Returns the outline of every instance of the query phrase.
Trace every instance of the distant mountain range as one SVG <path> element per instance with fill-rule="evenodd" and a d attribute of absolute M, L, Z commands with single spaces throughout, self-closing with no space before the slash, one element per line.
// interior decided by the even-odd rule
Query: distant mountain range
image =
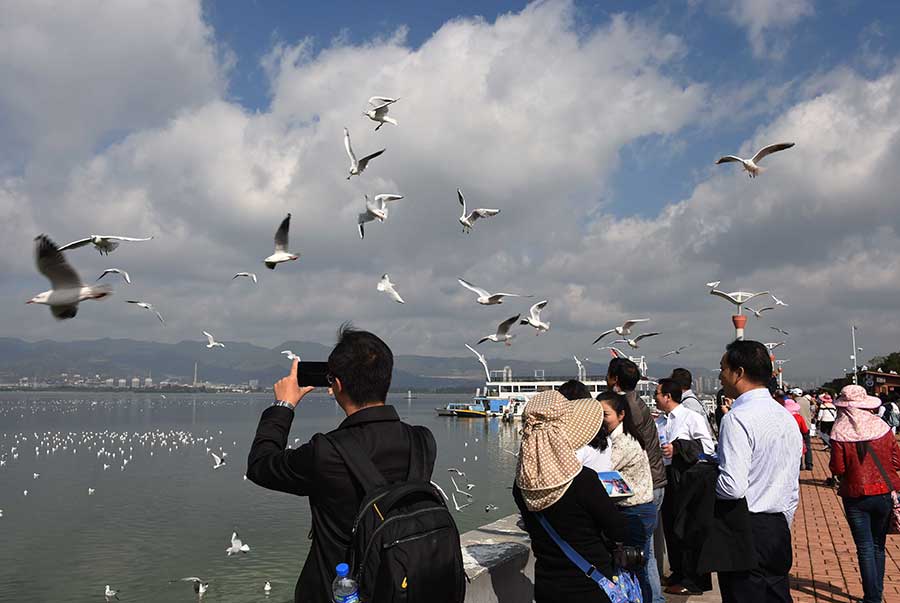
<path fill-rule="evenodd" d="M 61 342 L 46 340 L 31 343 L 15 338 L 0 338 L 0 382 L 12 382 L 21 377 L 51 378 L 63 373 L 119 378 L 144 377 L 151 375 L 157 381 L 177 379 L 184 383 L 192 383 L 195 361 L 200 380 L 216 383 L 242 383 L 257 378 L 262 386 L 269 386 L 286 373 L 290 364 L 280 352 L 289 349 L 305 360 L 326 360 L 331 348 L 314 342 L 287 341 L 271 349 L 246 343 L 225 342 L 226 348 L 207 349 L 201 341 L 187 341 L 171 344 L 120 339 L 107 339 Z M 484 384 L 484 373 L 474 356 L 444 357 L 397 355 L 395 361 L 392 390 L 449 390 L 472 391 Z M 511 368 L 514 376 L 533 376 L 535 370 L 543 370 L 546 376 L 576 377 L 576 367 L 573 359 L 550 362 L 538 362 L 489 358 L 489 365 L 494 369 Z M 668 374 L 675 365 L 652 364 L 651 369 L 654 375 Z M 605 364 L 587 363 L 588 372 L 591 376 L 605 373 Z M 710 371 L 698 371 L 695 376 L 711 376 Z"/>

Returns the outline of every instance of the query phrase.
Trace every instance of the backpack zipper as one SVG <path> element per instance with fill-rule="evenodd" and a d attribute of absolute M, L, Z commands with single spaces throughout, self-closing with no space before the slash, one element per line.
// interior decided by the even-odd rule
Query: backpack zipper
<path fill-rule="evenodd" d="M 435 512 L 442 510 L 449 513 L 445 506 L 443 509 L 439 508 L 429 508 L 423 509 L 407 514 L 391 517 L 384 522 L 377 528 L 372 533 L 369 538 L 369 542 L 360 559 L 359 568 L 361 568 L 365 565 L 365 561 L 372 547 L 374 539 L 382 529 L 393 521 L 399 519 L 411 518 L 422 514 Z M 357 575 L 359 584 L 362 585 L 360 572 L 358 570 Z"/>
<path fill-rule="evenodd" d="M 449 529 L 449 526 L 444 526 L 442 527 L 436 528 L 428 531 L 424 533 L 399 539 L 387 544 L 383 545 L 383 549 L 387 549 L 397 545 L 405 543 L 422 538 L 426 537 L 435 533 L 441 531 Z"/>

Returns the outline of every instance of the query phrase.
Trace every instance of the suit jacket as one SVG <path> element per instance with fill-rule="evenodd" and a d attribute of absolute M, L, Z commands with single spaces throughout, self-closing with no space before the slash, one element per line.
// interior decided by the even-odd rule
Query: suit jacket
<path fill-rule="evenodd" d="M 666 471 L 660 447 L 658 430 L 648 407 L 638 396 L 635 390 L 625 393 L 630 415 L 632 417 L 637 428 L 640 441 L 650 463 L 651 473 L 654 489 L 665 487 L 667 482 Z"/>
<path fill-rule="evenodd" d="M 349 561 L 350 536 L 352 525 L 365 494 L 361 486 L 351 477 L 345 464 L 326 435 L 315 434 L 309 442 L 294 450 L 285 449 L 295 412 L 283 407 L 271 407 L 263 411 L 248 459 L 247 478 L 265 488 L 309 497 L 312 519 L 312 544 L 295 589 L 295 603 L 326 603 L 332 600 L 331 586 L 337 564 Z M 428 428 L 403 424 L 393 406 L 379 405 L 365 408 L 346 418 L 336 430 L 352 430 L 359 446 L 372 460 L 388 482 L 399 482 L 408 479 L 410 454 L 412 446 L 411 430 L 424 430 L 428 444 L 426 459 L 427 476 L 430 481 L 436 456 L 436 443 Z"/>

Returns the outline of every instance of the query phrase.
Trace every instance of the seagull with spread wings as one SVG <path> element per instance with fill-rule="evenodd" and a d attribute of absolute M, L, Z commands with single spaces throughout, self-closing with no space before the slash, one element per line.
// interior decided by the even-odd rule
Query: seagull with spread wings
<path fill-rule="evenodd" d="M 621 336 L 626 336 L 631 334 L 632 328 L 635 324 L 649 321 L 648 317 L 647 318 L 634 319 L 626 320 L 622 325 L 606 331 L 599 335 L 592 343 L 593 346 L 604 337 L 613 333 L 615 333 Z"/>
<path fill-rule="evenodd" d="M 208 344 L 205 346 L 208 348 L 221 347 L 224 349 L 225 345 L 215 340 L 213 335 L 206 331 L 201 332 L 206 336 L 208 340 Z"/>
<path fill-rule="evenodd" d="M 530 295 L 526 295 L 510 293 L 491 293 L 486 290 L 476 286 L 461 278 L 458 278 L 458 282 L 463 286 L 473 292 L 477 294 L 476 303 L 483 305 L 497 305 L 502 303 L 504 297 L 533 297 Z"/>
<path fill-rule="evenodd" d="M 92 235 L 88 237 L 71 242 L 59 248 L 60 251 L 78 248 L 91 244 L 96 248 L 101 255 L 107 255 L 119 247 L 121 242 L 140 242 L 152 240 L 152 236 L 144 238 L 138 238 L 113 235 Z"/>
<path fill-rule="evenodd" d="M 761 149 L 750 159 L 746 159 L 732 155 L 723 156 L 716 161 L 716 165 L 731 162 L 739 162 L 748 173 L 749 178 L 754 178 L 760 174 L 763 170 L 758 164 L 762 159 L 771 154 L 777 152 L 792 148 L 796 144 L 791 142 L 789 143 L 779 143 L 766 146 Z"/>
<path fill-rule="evenodd" d="M 746 309 L 753 313 L 757 319 L 761 318 L 761 314 L 764 312 L 775 309 L 774 306 L 766 306 L 758 310 L 748 307 Z"/>
<path fill-rule="evenodd" d="M 38 294 L 25 303 L 30 304 L 39 304 L 48 305 L 54 317 L 59 320 L 74 318 L 77 313 L 79 302 L 91 299 L 102 299 L 112 294 L 112 289 L 106 285 L 94 286 L 87 286 L 83 284 L 79 275 L 68 262 L 65 256 L 47 236 L 39 235 L 35 240 L 35 255 L 37 268 L 51 283 L 52 289 Z"/>
<path fill-rule="evenodd" d="M 461 189 L 457 189 L 459 203 L 462 207 L 462 213 L 458 220 L 463 228 L 463 232 L 469 232 L 478 219 L 491 217 L 500 213 L 500 209 L 479 208 L 475 209 L 467 214 L 466 202 Z"/>
<path fill-rule="evenodd" d="M 386 149 L 382 149 L 366 156 L 358 160 L 357 159 L 352 149 L 349 131 L 344 127 L 344 142 L 346 151 L 350 159 L 351 164 L 347 178 L 348 180 L 353 176 L 361 175 L 371 160 L 381 155 Z"/>
<path fill-rule="evenodd" d="M 762 344 L 770 351 L 771 351 L 781 346 L 785 345 L 786 341 L 783 341 L 779 342 L 769 342 Z"/>
<path fill-rule="evenodd" d="M 232 277 L 232 280 L 236 279 L 240 277 L 245 277 L 250 279 L 256 284 L 259 282 L 255 273 L 247 272 L 239 272 Z"/>
<path fill-rule="evenodd" d="M 364 223 L 377 220 L 383 222 L 388 218 L 388 208 L 386 203 L 395 201 L 405 198 L 401 195 L 391 194 L 377 194 L 372 201 L 365 194 L 366 205 L 365 203 L 366 211 L 362 213 L 358 214 L 358 231 L 361 239 L 364 239 Z"/>
<path fill-rule="evenodd" d="M 632 339 L 627 338 L 615 340 L 611 343 L 625 343 L 634 349 L 639 349 L 639 342 L 644 339 L 650 337 L 655 336 L 661 334 L 658 332 L 652 332 L 648 333 L 645 333 L 637 336 Z"/>
<path fill-rule="evenodd" d="M 387 116 L 389 110 L 389 106 L 400 99 L 380 96 L 373 96 L 368 101 L 370 108 L 362 114 L 378 124 L 375 129 L 377 132 L 386 122 L 398 127 L 398 122 L 394 119 Z"/>
<path fill-rule="evenodd" d="M 268 269 L 274 270 L 279 263 L 296 260 L 300 257 L 299 253 L 295 254 L 287 251 L 289 242 L 289 233 L 291 213 L 288 213 L 281 223 L 275 234 L 274 239 L 275 248 L 273 254 L 264 259 L 264 263 Z"/>
<path fill-rule="evenodd" d="M 134 304 L 142 308 L 155 313 L 157 317 L 162 324 L 165 324 L 165 321 L 160 312 L 156 310 L 152 304 L 138 300 L 127 300 L 126 299 L 127 303 Z"/>
<path fill-rule="evenodd" d="M 465 344 L 465 347 L 475 354 L 485 371 L 486 378 L 487 382 L 491 380 L 490 376 L 490 372 L 488 366 L 485 356 L 467 344 Z"/>
<path fill-rule="evenodd" d="M 541 310 L 547 305 L 548 301 L 547 299 L 532 305 L 529 311 L 529 316 L 521 320 L 520 324 L 525 325 L 530 325 L 536 329 L 536 335 L 537 335 L 550 329 L 550 323 L 541 320 L 540 317 Z"/>
<path fill-rule="evenodd" d="M 406 303 L 404 301 L 395 288 L 395 284 L 391 282 L 389 274 L 385 273 L 377 285 L 377 290 L 388 294 L 392 299 L 398 303 L 402 304 Z"/>
<path fill-rule="evenodd" d="M 102 274 L 95 280 L 100 281 L 105 275 L 110 274 L 117 274 L 121 275 L 123 279 L 127 284 L 131 284 L 131 280 L 130 275 L 126 271 L 116 268 L 109 268 L 104 270 Z"/>
<path fill-rule="evenodd" d="M 789 305 L 778 298 L 773 294 L 770 293 L 770 295 L 777 306 L 781 306 L 788 307 Z"/>
<path fill-rule="evenodd" d="M 685 350 L 691 347 L 692 343 L 687 345 L 680 346 L 666 353 L 661 356 L 663 358 L 673 355 L 678 355 Z"/>
<path fill-rule="evenodd" d="M 509 334 L 509 330 L 520 318 L 521 314 L 517 314 L 499 324 L 496 333 L 484 337 L 479 340 L 476 345 L 480 344 L 486 341 L 492 341 L 498 343 L 502 342 L 509 347 L 511 344 L 511 339 L 516 336 L 513 334 Z"/>
<path fill-rule="evenodd" d="M 777 332 L 786 336 L 790 336 L 790 333 L 787 331 L 778 327 L 772 326 L 770 326 L 770 329 L 774 330 Z"/>

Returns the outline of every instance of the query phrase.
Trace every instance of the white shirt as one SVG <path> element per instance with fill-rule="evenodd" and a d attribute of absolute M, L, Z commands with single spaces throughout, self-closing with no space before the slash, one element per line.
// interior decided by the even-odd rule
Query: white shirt
<path fill-rule="evenodd" d="M 797 507 L 799 498 L 799 474 L 803 445 L 802 437 L 795 420 L 787 410 L 774 400 L 766 388 L 758 388 L 744 393 L 735 400 L 731 410 L 721 420 L 719 443 L 719 474 L 716 489 L 718 498 L 734 500 L 745 497 L 751 513 L 783 513 L 790 525 Z"/>
<path fill-rule="evenodd" d="M 710 455 L 715 454 L 715 443 L 710 433 L 707 420 L 702 416 L 679 403 L 668 415 L 665 431 L 667 442 L 670 444 L 678 439 L 687 440 L 696 440 L 701 442 L 704 454 Z"/>
<path fill-rule="evenodd" d="M 584 466 L 598 472 L 607 472 L 613 470 L 612 457 L 612 446 L 610 441 L 608 447 L 603 451 L 586 445 L 576 451 L 576 455 L 580 463 Z"/>

